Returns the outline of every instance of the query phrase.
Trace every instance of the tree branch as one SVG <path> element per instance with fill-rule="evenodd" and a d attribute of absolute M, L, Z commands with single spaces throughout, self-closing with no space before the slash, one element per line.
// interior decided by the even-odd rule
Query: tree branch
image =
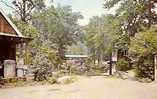
<path fill-rule="evenodd" d="M 0 2 L 4 4 L 8 7 L 14 9 L 12 10 L 16 10 L 16 9 L 3 0 L 0 0 Z"/>

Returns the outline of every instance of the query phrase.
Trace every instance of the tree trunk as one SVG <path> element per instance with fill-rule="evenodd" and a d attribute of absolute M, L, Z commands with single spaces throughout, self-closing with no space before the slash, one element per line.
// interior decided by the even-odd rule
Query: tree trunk
<path fill-rule="evenodd" d="M 102 67 L 103 57 L 103 53 L 101 51 L 98 56 L 98 66 L 101 67 Z"/>
<path fill-rule="evenodd" d="M 61 59 L 65 59 L 65 54 L 64 47 L 60 46 L 59 45 L 58 52 L 59 56 Z"/>
<path fill-rule="evenodd" d="M 152 11 L 151 7 L 152 5 L 151 0 L 148 0 L 148 14 L 149 12 L 148 16 L 149 14 L 148 18 L 149 16 L 148 21 L 148 28 L 150 28 L 152 24 Z"/>

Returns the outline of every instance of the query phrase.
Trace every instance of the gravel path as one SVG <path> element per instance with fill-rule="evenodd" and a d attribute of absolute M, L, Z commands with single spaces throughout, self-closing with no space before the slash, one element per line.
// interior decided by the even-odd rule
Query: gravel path
<path fill-rule="evenodd" d="M 96 77 L 80 77 L 78 81 L 74 83 L 66 85 L 58 85 L 46 86 L 26 87 L 15 88 L 5 89 L 0 89 L 0 99 L 157 99 L 157 84 L 155 83 L 146 84 L 144 83 L 140 83 L 135 81 L 123 80 L 114 78 Z"/>

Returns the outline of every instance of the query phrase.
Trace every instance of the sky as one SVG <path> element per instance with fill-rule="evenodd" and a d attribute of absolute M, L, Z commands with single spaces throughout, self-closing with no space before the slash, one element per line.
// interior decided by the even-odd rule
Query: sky
<path fill-rule="evenodd" d="M 104 9 L 103 6 L 105 0 L 54 0 L 54 5 L 55 5 L 59 4 L 63 6 L 67 5 L 71 5 L 74 12 L 79 12 L 83 15 L 84 19 L 79 20 L 78 24 L 79 23 L 81 25 L 87 25 L 89 22 L 90 18 L 92 18 L 94 16 L 101 16 L 101 15 L 110 13 L 113 14 L 115 10 L 115 8 L 113 8 L 113 9 L 109 11 Z"/>
<path fill-rule="evenodd" d="M 84 19 L 80 20 L 79 19 L 79 24 L 81 25 L 85 25 L 88 24 L 90 18 L 94 16 L 99 16 L 105 13 L 105 9 L 103 7 L 104 0 L 54 0 L 54 4 L 67 5 L 71 5 L 74 12 L 80 12 L 84 17 Z"/>
<path fill-rule="evenodd" d="M 80 22 L 77 22 L 81 25 L 87 25 L 89 23 L 89 19 L 93 17 L 94 16 L 101 16 L 102 14 L 113 13 L 114 13 L 114 9 L 109 11 L 105 10 L 103 7 L 104 0 L 54 0 L 54 5 L 57 6 L 58 4 L 62 6 L 64 6 L 68 5 L 72 6 L 73 12 L 80 12 L 82 14 L 84 18 L 78 21 Z M 4 10 L 8 13 L 12 12 L 11 11 L 11 9 L 7 8 L 4 4 L 0 4 L 0 7 L 4 8 L 2 9 Z M 48 5 L 50 4 L 49 1 L 51 0 L 46 0 L 46 4 Z M 8 3 L 12 1 L 13 0 L 4 0 Z"/>

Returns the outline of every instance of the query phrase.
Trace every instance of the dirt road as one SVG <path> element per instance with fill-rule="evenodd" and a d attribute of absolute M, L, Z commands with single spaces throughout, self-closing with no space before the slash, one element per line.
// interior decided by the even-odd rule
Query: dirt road
<path fill-rule="evenodd" d="M 0 89 L 0 99 L 157 99 L 157 84 L 153 83 L 148 84 L 136 82 L 136 81 L 123 80 L 114 78 L 96 77 L 80 77 L 80 79 L 76 82 L 72 84 L 64 85 L 58 85 L 46 86 L 26 87 L 15 88 L 5 89 Z"/>

